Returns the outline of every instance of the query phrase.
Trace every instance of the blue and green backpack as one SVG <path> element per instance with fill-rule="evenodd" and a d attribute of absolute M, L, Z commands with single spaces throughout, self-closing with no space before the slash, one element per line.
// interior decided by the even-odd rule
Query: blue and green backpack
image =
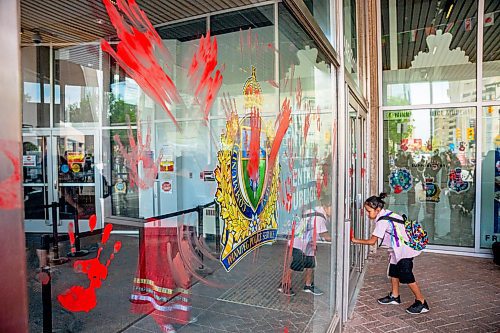
<path fill-rule="evenodd" d="M 396 223 L 403 224 L 405 228 L 405 231 L 408 237 L 408 241 L 405 240 L 405 244 L 415 250 L 419 251 L 424 250 L 428 242 L 428 237 L 427 233 L 423 228 L 421 224 L 417 221 L 408 219 L 406 215 L 402 214 L 403 220 L 393 217 L 388 215 L 380 217 L 379 220 L 387 220 Z M 396 237 L 398 235 L 392 235 Z M 395 228 L 392 229 L 395 231 Z"/>

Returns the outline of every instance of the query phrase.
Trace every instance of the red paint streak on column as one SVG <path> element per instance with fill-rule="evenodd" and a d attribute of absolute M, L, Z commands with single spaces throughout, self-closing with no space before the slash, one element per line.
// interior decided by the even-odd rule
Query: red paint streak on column
<path fill-rule="evenodd" d="M 151 150 L 151 131 L 149 123 L 147 126 L 147 131 L 145 143 L 143 143 L 141 122 L 137 122 L 137 140 L 134 138 L 132 128 L 129 119 L 127 118 L 129 125 L 128 132 L 128 136 L 130 148 L 130 153 L 128 150 L 122 143 L 118 134 L 114 135 L 114 140 L 118 147 L 121 154 L 126 161 L 128 165 L 130 184 L 132 187 L 136 186 L 141 189 L 147 189 L 153 186 L 155 180 L 158 172 L 158 166 L 162 156 L 160 153 L 155 162 L 153 161 L 150 154 Z M 140 160 L 142 161 L 144 176 L 140 178 L 138 168 Z"/>
<path fill-rule="evenodd" d="M 12 165 L 12 170 L 9 176 L 1 181 L 0 182 L 0 209 L 12 209 L 21 208 L 21 173 L 20 175 L 21 168 L 19 158 L 15 152 L 14 152 L 20 144 L 9 140 L 0 140 L 0 159 L 4 154 Z"/>
<path fill-rule="evenodd" d="M 293 219 L 291 232 L 289 236 L 289 243 L 285 251 L 285 255 L 283 269 L 282 279 L 281 283 L 281 287 L 285 293 L 288 293 L 291 287 L 291 273 L 289 267 L 291 263 L 292 259 L 293 246 L 294 242 L 296 223 Z"/>
<path fill-rule="evenodd" d="M 321 123 L 320 108 L 321 107 L 317 106 L 316 113 L 317 119 L 316 117 L 317 125 L 317 131 L 320 132 L 321 130 Z"/>
<path fill-rule="evenodd" d="M 268 83 L 275 88 L 279 88 L 279 87 L 278 83 L 274 80 L 267 80 Z"/>
<path fill-rule="evenodd" d="M 71 252 L 74 253 L 76 252 L 76 250 L 74 246 L 75 244 L 75 240 L 74 227 L 73 222 L 69 222 L 68 227 L 68 233 L 71 246 Z"/>
<path fill-rule="evenodd" d="M 285 327 L 284 332 L 284 333 L 288 333 L 289 332 L 288 327 Z"/>
<path fill-rule="evenodd" d="M 288 141 L 288 148 L 287 153 L 289 170 L 292 171 L 294 167 L 294 155 L 293 146 L 293 142 L 292 138 L 289 138 Z"/>
<path fill-rule="evenodd" d="M 258 182 L 259 177 L 258 176 L 260 157 L 260 148 L 261 126 L 261 119 L 259 110 L 254 107 L 250 115 L 250 119 L 251 135 L 249 147 L 249 162 L 247 166 L 249 177 L 252 182 Z"/>
<path fill-rule="evenodd" d="M 303 132 L 304 138 L 304 150 L 306 149 L 305 145 L 307 141 L 308 134 L 310 126 L 310 120 L 311 114 L 308 112 L 305 117 L 304 126 L 304 134 Z"/>
<path fill-rule="evenodd" d="M 164 46 L 160 37 L 148 19 L 145 13 L 140 9 L 135 0 L 117 0 L 117 4 L 121 14 L 109 0 L 103 0 L 111 22 L 116 30 L 117 35 L 120 40 L 116 47 L 116 52 L 107 41 L 101 40 L 101 49 L 110 54 L 124 70 L 154 101 L 160 105 L 177 126 L 177 122 L 170 110 L 170 105 L 181 101 L 179 93 L 173 81 L 163 69 L 163 61 L 169 62 L 172 58 Z M 155 52 L 159 53 L 163 59 L 157 58 Z"/>
<path fill-rule="evenodd" d="M 108 272 L 108 268 L 116 253 L 120 252 L 121 246 L 121 241 L 116 241 L 114 245 L 114 251 L 106 262 L 106 264 L 102 264 L 99 259 L 104 246 L 108 240 L 112 229 L 112 224 L 107 224 L 103 232 L 102 239 L 102 245 L 98 250 L 96 258 L 84 260 L 77 260 L 74 264 L 74 270 L 78 273 L 85 273 L 89 281 L 89 286 L 85 288 L 81 286 L 72 286 L 62 294 L 58 295 L 57 298 L 62 307 L 63 307 L 67 310 L 75 312 L 90 312 L 97 304 L 96 290 L 102 286 L 102 281 L 106 280 Z"/>
<path fill-rule="evenodd" d="M 219 69 L 215 70 L 217 63 L 218 50 L 216 37 L 214 37 L 212 41 L 209 31 L 206 36 L 202 36 L 199 42 L 199 46 L 192 59 L 188 75 L 192 84 L 196 87 L 194 94 L 196 98 L 199 98 L 203 107 L 204 119 L 208 122 L 208 116 L 216 96 L 222 84 L 223 78 Z"/>
<path fill-rule="evenodd" d="M 297 80 L 296 89 L 296 101 L 297 109 L 300 110 L 302 106 L 302 96 L 303 94 L 302 89 L 300 76 Z"/>
<path fill-rule="evenodd" d="M 89 227 L 91 232 L 95 229 L 97 222 L 96 215 L 94 214 L 89 217 Z"/>
<path fill-rule="evenodd" d="M 286 132 L 287 131 L 291 121 L 291 112 L 290 101 L 286 97 L 282 104 L 281 111 L 276 121 L 277 126 L 276 135 L 273 141 L 270 152 L 269 157 L 269 172 L 274 172 L 274 167 L 281 143 Z"/>

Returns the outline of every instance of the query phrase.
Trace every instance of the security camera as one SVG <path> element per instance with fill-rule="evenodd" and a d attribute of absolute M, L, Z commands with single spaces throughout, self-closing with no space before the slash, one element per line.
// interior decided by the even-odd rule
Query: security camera
<path fill-rule="evenodd" d="M 38 44 L 42 43 L 42 37 L 38 31 L 34 31 L 36 32 L 33 32 L 32 38 L 32 42 L 36 44 Z"/>

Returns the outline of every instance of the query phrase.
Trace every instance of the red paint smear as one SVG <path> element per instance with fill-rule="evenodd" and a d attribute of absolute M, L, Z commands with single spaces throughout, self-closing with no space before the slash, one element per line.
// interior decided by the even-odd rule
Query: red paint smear
<path fill-rule="evenodd" d="M 74 246 L 75 244 L 75 240 L 74 227 L 73 222 L 70 222 L 68 225 L 68 233 L 71 246 L 71 252 L 74 253 L 76 252 L 76 250 Z"/>
<path fill-rule="evenodd" d="M 188 75 L 192 84 L 196 87 L 194 95 L 202 101 L 204 118 L 207 122 L 210 110 L 214 102 L 216 96 L 222 84 L 223 77 L 220 70 L 217 70 L 213 73 L 217 65 L 217 60 L 218 50 L 216 37 L 214 37 L 212 41 L 209 31 L 206 36 L 202 36 L 199 42 L 199 46 L 192 59 Z"/>
<path fill-rule="evenodd" d="M 293 220 L 292 225 L 291 234 L 290 232 L 289 238 L 290 238 L 288 246 L 286 247 L 285 254 L 283 270 L 281 285 L 281 289 L 282 288 L 284 292 L 288 293 L 291 287 L 291 276 L 289 268 L 292 258 L 293 246 L 295 234 L 296 222 L 297 221 Z"/>
<path fill-rule="evenodd" d="M 304 134 L 303 132 L 304 138 L 304 149 L 305 151 L 305 147 L 307 140 L 308 134 L 310 126 L 310 119 L 311 113 L 308 112 L 305 117 L 304 128 Z"/>
<path fill-rule="evenodd" d="M 116 52 L 107 41 L 101 39 L 101 46 L 102 50 L 110 54 L 124 70 L 142 89 L 147 94 L 156 102 L 160 105 L 176 125 L 178 125 L 174 115 L 171 113 L 169 104 L 181 102 L 179 93 L 173 81 L 164 71 L 162 65 L 161 60 L 156 57 L 155 50 L 163 57 L 166 62 L 172 59 L 168 51 L 164 46 L 160 37 L 148 19 L 145 13 L 140 9 L 135 0 L 117 0 L 118 9 L 126 16 L 124 17 L 109 0 L 103 0 L 111 22 L 115 28 L 117 35 L 120 40 L 116 47 Z"/>
<path fill-rule="evenodd" d="M 89 217 L 89 227 L 91 232 L 95 229 L 97 221 L 96 216 L 97 215 L 93 214 Z"/>
<path fill-rule="evenodd" d="M 279 125 L 278 126 L 275 137 L 272 144 L 269 156 L 269 172 L 274 172 L 274 167 L 276 160 L 283 138 L 287 131 L 291 121 L 291 110 L 289 98 L 285 98 L 283 102 L 280 114 L 275 122 Z"/>
<path fill-rule="evenodd" d="M 294 157 L 293 146 L 293 142 L 292 138 L 289 138 L 288 141 L 288 148 L 287 153 L 289 170 L 292 171 L 294 167 Z"/>
<path fill-rule="evenodd" d="M 57 298 L 62 307 L 63 307 L 67 310 L 75 312 L 90 312 L 97 304 L 96 290 L 102 286 L 102 281 L 106 280 L 108 272 L 108 268 L 116 253 L 121 249 L 121 242 L 117 241 L 114 245 L 114 252 L 107 261 L 106 264 L 102 264 L 99 259 L 103 249 L 102 245 L 98 250 L 96 258 L 84 260 L 79 260 L 75 261 L 73 267 L 75 272 L 86 274 L 89 281 L 89 286 L 85 288 L 81 286 L 72 286 L 62 294 L 58 295 Z M 103 246 L 107 241 L 112 228 L 112 224 L 107 224 L 103 232 L 102 241 Z"/>
<path fill-rule="evenodd" d="M 267 80 L 268 83 L 272 86 L 276 88 L 280 88 L 279 87 L 278 83 L 274 80 Z"/>
<path fill-rule="evenodd" d="M 259 178 L 258 176 L 260 157 L 260 148 L 261 126 L 261 119 L 259 109 L 253 108 L 250 115 L 250 119 L 251 135 L 249 149 L 249 162 L 247 168 L 250 180 L 254 182 L 257 182 Z"/>
<path fill-rule="evenodd" d="M 350 239 L 351 241 L 354 237 L 354 230 L 352 226 L 350 229 Z"/>
<path fill-rule="evenodd" d="M 48 284 L 50 280 L 50 276 L 45 272 L 39 272 L 37 275 L 39 281 L 44 285 Z"/>
<path fill-rule="evenodd" d="M 319 200 L 321 196 L 322 184 L 321 179 L 318 178 L 316 181 L 316 189 L 317 199 Z"/>
<path fill-rule="evenodd" d="M 296 101 L 297 109 L 300 110 L 302 105 L 302 93 L 303 95 L 302 89 L 300 76 L 297 80 L 296 89 Z"/>
<path fill-rule="evenodd" d="M 288 333 L 289 332 L 288 327 L 285 327 L 284 332 L 284 333 Z"/>
<path fill-rule="evenodd" d="M 317 106 L 317 110 L 315 111 L 317 111 L 316 115 L 317 117 L 316 122 L 317 120 L 317 131 L 320 132 L 321 130 L 321 121 L 320 110 L 319 106 Z"/>
<path fill-rule="evenodd" d="M 102 234 L 102 239 L 101 241 L 103 245 L 106 244 L 106 243 L 108 240 L 113 227 L 112 224 L 107 224 L 104 229 L 103 233 Z"/>
<path fill-rule="evenodd" d="M 137 187 L 141 189 L 147 189 L 152 187 L 157 176 L 160 162 L 162 156 L 160 153 L 157 159 L 153 162 L 150 152 L 152 151 L 151 146 L 151 133 L 150 124 L 148 123 L 146 138 L 145 144 L 143 143 L 141 123 L 137 122 L 137 143 L 134 137 L 129 119 L 127 116 L 128 128 L 128 135 L 130 150 L 124 147 L 118 134 L 114 135 L 114 141 L 118 146 L 120 153 L 127 162 L 127 167 L 129 171 L 129 179 L 131 187 Z M 144 175 L 141 179 L 138 172 L 139 161 L 143 161 L 143 167 Z"/>
<path fill-rule="evenodd" d="M 12 166 L 12 171 L 9 176 L 0 182 L 0 209 L 14 209 L 22 207 L 21 200 L 21 174 L 20 159 L 16 151 L 20 144 L 9 140 L 0 140 L 0 153 L 4 154 L 10 162 Z"/>

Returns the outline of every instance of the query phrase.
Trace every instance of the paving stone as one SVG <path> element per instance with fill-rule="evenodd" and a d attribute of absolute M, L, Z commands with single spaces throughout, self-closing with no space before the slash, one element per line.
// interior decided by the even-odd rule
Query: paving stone
<path fill-rule="evenodd" d="M 416 316 L 409 315 L 404 311 L 413 301 L 413 296 L 407 287 L 402 285 L 400 291 L 403 303 L 399 306 L 390 307 L 378 304 L 376 300 L 387 294 L 390 289 L 390 281 L 386 278 L 387 258 L 385 251 L 379 251 L 370 257 L 365 277 L 352 318 L 344 327 L 344 332 L 351 333 L 369 330 L 375 332 L 405 332 L 409 331 L 426 333 L 433 332 L 500 332 L 500 269 L 489 259 L 455 256 L 441 254 L 425 253 L 415 259 L 414 272 L 416 279 L 429 303 L 431 309 L 429 313 Z"/>

